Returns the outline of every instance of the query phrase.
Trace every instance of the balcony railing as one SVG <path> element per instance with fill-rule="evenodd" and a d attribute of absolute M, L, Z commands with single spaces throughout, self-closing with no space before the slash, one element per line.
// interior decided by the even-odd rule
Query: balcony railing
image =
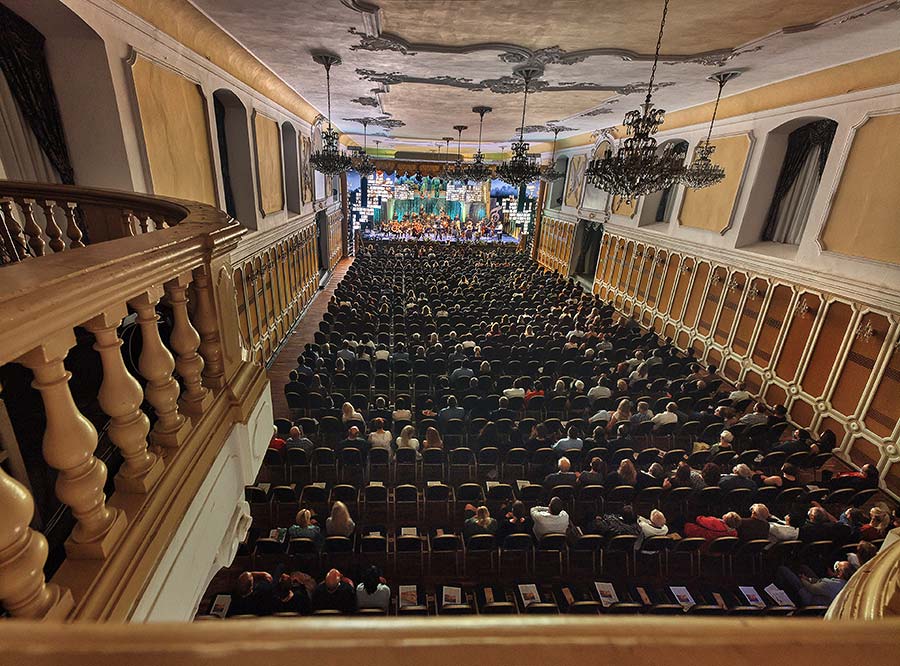
<path fill-rule="evenodd" d="M 262 366 L 246 362 L 240 339 L 229 255 L 245 230 L 224 213 L 206 205 L 135 194 L 60 186 L 0 182 L 0 207 L 7 236 L 4 249 L 19 260 L 0 268 L 0 366 L 14 362 L 30 370 L 46 425 L 41 435 L 43 460 L 54 471 L 56 496 L 71 512 L 75 524 L 65 543 L 65 560 L 47 583 L 43 571 L 48 552 L 45 536 L 30 527 L 35 504 L 25 485 L 0 469 L 0 600 L 10 615 L 29 618 L 127 619 L 145 584 L 234 424 L 245 421 L 267 386 Z M 98 429 L 83 415 L 72 395 L 83 371 L 101 377 L 95 400 L 109 421 L 106 433 L 122 459 L 109 497 L 104 491 L 108 469 L 96 456 Z M 135 370 L 131 370 L 122 355 L 122 320 L 135 318 L 141 341 Z M 75 344 L 77 337 L 92 339 L 94 367 L 67 367 L 66 359 Z M 159 333 L 160 311 L 171 321 L 167 336 Z M 43 210 L 43 227 L 33 219 L 36 208 Z M 18 234 L 16 216 L 26 219 Z M 66 227 L 56 217 L 64 212 Z"/>

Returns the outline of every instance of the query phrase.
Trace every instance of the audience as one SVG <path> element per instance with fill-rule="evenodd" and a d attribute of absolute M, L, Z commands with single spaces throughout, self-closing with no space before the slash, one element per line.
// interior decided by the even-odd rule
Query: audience
<path fill-rule="evenodd" d="M 548 506 L 536 506 L 531 509 L 530 513 L 533 523 L 533 528 L 534 536 L 539 540 L 547 534 L 554 533 L 560 533 L 565 534 L 568 528 L 570 519 L 568 514 L 563 507 L 563 501 L 558 497 L 553 497 L 550 501 Z"/>
<path fill-rule="evenodd" d="M 335 501 L 332 506 L 330 515 L 326 521 L 326 532 L 328 536 L 341 536 L 350 537 L 354 532 L 355 528 L 355 524 L 351 517 L 347 507 L 342 501 Z"/>
<path fill-rule="evenodd" d="M 331 610 L 346 614 L 354 612 L 356 608 L 356 600 L 357 596 L 351 581 L 344 579 L 339 570 L 333 568 L 327 572 L 324 581 L 317 585 L 312 596 L 312 607 L 313 611 Z"/>

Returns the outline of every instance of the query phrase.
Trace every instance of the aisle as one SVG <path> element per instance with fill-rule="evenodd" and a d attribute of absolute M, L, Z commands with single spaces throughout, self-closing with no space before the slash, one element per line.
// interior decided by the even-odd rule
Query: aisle
<path fill-rule="evenodd" d="M 314 335 L 335 289 L 353 262 L 353 257 L 348 257 L 339 261 L 325 289 L 317 292 L 291 336 L 282 347 L 268 371 L 273 401 L 273 410 L 275 418 L 290 418 L 290 414 L 284 393 L 284 387 L 289 380 L 289 372 L 297 367 L 296 359 L 303 352 L 305 344 L 314 341 Z"/>

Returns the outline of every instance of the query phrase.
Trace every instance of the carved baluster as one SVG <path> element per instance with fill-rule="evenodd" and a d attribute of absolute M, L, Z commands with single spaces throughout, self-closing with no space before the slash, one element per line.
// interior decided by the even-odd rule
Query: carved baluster
<path fill-rule="evenodd" d="M 48 545 L 45 537 L 29 527 L 34 511 L 33 499 L 24 486 L 0 469 L 0 506 L 4 507 L 0 515 L 0 599 L 7 610 L 15 617 L 35 620 L 42 619 L 64 620 L 74 605 L 71 592 L 56 585 L 46 583 L 43 571 L 48 556 Z"/>
<path fill-rule="evenodd" d="M 191 272 L 179 276 L 165 284 L 166 293 L 173 312 L 174 324 L 170 339 L 171 346 L 177 354 L 175 364 L 176 369 L 184 384 L 185 389 L 182 398 L 182 410 L 192 416 L 200 416 L 208 406 L 211 400 L 211 394 L 202 384 L 202 374 L 204 367 L 204 360 L 197 352 L 201 342 L 200 336 L 192 324 L 188 313 L 186 291 L 191 282 Z"/>
<path fill-rule="evenodd" d="M 0 209 L 6 222 L 6 227 L 14 245 L 15 252 L 19 261 L 23 260 L 29 256 L 27 246 L 22 229 L 16 220 L 13 213 L 13 202 L 9 199 L 4 199 L 0 201 Z"/>
<path fill-rule="evenodd" d="M 133 223 L 134 217 L 132 211 L 127 209 L 122 211 L 123 216 L 122 220 L 123 222 L 122 237 L 131 237 L 136 235 L 135 229 Z"/>
<path fill-rule="evenodd" d="M 162 294 L 162 288 L 152 286 L 149 290 L 129 301 L 129 305 L 136 310 L 138 323 L 142 334 L 142 348 L 138 364 L 139 371 L 147 381 L 145 388 L 145 397 L 154 408 L 157 418 L 151 434 L 151 441 L 156 445 L 168 448 L 175 448 L 181 444 L 184 434 L 183 428 L 185 421 L 184 416 L 179 413 L 178 402 L 181 388 L 171 374 L 175 368 L 174 357 L 164 345 L 159 333 L 158 318 L 155 308 Z"/>
<path fill-rule="evenodd" d="M 118 337 L 117 330 L 128 311 L 123 303 L 114 307 L 88 321 L 85 326 L 95 337 L 96 341 L 93 347 L 100 355 L 103 369 L 103 379 L 98 394 L 98 401 L 102 409 L 110 418 L 109 437 L 122 453 L 124 461 L 115 478 L 117 490 L 136 493 L 146 493 L 156 484 L 163 471 L 162 460 L 148 450 L 147 438 L 150 428 L 149 419 L 140 408 L 143 398 L 141 387 L 125 366 L 120 349 L 123 341 Z"/>
<path fill-rule="evenodd" d="M 63 207 L 67 221 L 66 234 L 70 241 L 69 247 L 72 249 L 86 247 L 82 240 L 83 236 L 82 232 L 78 225 L 75 212 L 77 208 L 77 204 L 73 202 L 67 202 L 65 206 Z"/>
<path fill-rule="evenodd" d="M 78 559 L 102 559 L 108 556 L 125 528 L 125 515 L 119 510 L 107 506 L 103 489 L 107 478 L 107 467 L 93 455 L 97 445 L 97 433 L 93 426 L 77 409 L 68 385 L 71 374 L 65 370 L 64 359 L 76 340 L 71 328 L 54 333 L 38 347 L 22 356 L 19 361 L 34 372 L 33 386 L 41 393 L 46 415 L 46 427 L 43 439 L 43 455 L 47 463 L 59 472 L 56 483 L 56 494 L 60 501 L 69 506 L 77 522 L 65 545 L 68 557 Z"/>
<path fill-rule="evenodd" d="M 211 279 L 208 266 L 201 266 L 193 271 L 192 295 L 195 303 L 194 322 L 201 339 L 199 350 L 205 364 L 202 374 L 204 383 L 207 387 L 215 389 L 223 387 L 225 382 L 224 362 L 221 341 L 218 334 L 218 324 L 213 302 Z"/>
<path fill-rule="evenodd" d="M 66 249 L 65 243 L 62 239 L 62 231 L 56 221 L 54 212 L 56 205 L 55 201 L 45 199 L 41 205 L 44 212 L 46 222 L 45 231 L 49 239 L 49 245 L 54 252 L 61 252 Z"/>
<path fill-rule="evenodd" d="M 34 218 L 33 200 L 25 199 L 20 199 L 18 202 L 25 220 L 24 232 L 27 238 L 33 254 L 38 257 L 45 255 L 45 243 L 42 237 L 42 233 Z"/>

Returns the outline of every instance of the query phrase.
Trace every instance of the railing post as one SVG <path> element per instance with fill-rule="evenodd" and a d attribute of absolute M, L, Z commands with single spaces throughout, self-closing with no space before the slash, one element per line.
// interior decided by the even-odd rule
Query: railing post
<path fill-rule="evenodd" d="M 191 282 L 191 273 L 187 272 L 171 280 L 165 284 L 166 293 L 173 312 L 174 325 L 169 341 L 176 354 L 175 367 L 184 384 L 185 388 L 181 403 L 183 411 L 190 416 L 200 416 L 212 401 L 212 396 L 202 384 L 202 374 L 204 367 L 204 360 L 197 352 L 201 339 L 197 331 L 191 323 L 188 312 L 186 291 Z"/>
<path fill-rule="evenodd" d="M 4 199 L 0 201 L 0 211 L 2 211 L 7 229 L 14 245 L 15 252 L 18 261 L 22 261 L 29 256 L 27 243 L 23 234 L 22 228 L 15 219 L 12 200 L 8 199 Z"/>
<path fill-rule="evenodd" d="M 3 509 L 0 513 L 0 600 L 13 617 L 31 619 L 64 620 L 73 608 L 73 599 L 70 592 L 53 584 L 47 584 L 43 572 L 48 553 L 48 545 L 45 537 L 29 527 L 34 511 L 33 499 L 24 486 L 0 469 L 0 505 Z"/>
<path fill-rule="evenodd" d="M 159 332 L 156 308 L 162 294 L 162 288 L 154 286 L 129 301 L 129 305 L 137 311 L 137 319 L 142 335 L 142 348 L 138 364 L 139 370 L 146 380 L 145 395 L 148 402 L 153 406 L 157 416 L 151 435 L 151 441 L 156 445 L 167 448 L 176 448 L 182 443 L 184 436 L 183 427 L 185 423 L 184 416 L 179 413 L 178 402 L 180 391 L 178 383 L 172 376 L 175 366 L 174 358 L 162 341 Z"/>
<path fill-rule="evenodd" d="M 103 489 L 107 478 L 107 467 L 93 455 L 97 445 L 97 433 L 91 423 L 78 411 L 68 386 L 71 375 L 65 368 L 64 359 L 76 340 L 72 329 L 63 329 L 54 334 L 39 346 L 21 357 L 18 361 L 32 370 L 35 378 L 32 385 L 41 393 L 46 415 L 46 428 L 43 439 L 43 454 L 47 463 L 59 472 L 56 484 L 56 493 L 61 502 L 69 506 L 77 522 L 66 544 L 67 556 L 77 559 L 102 559 L 109 555 L 114 545 L 124 531 L 126 519 L 122 511 L 107 506 Z"/>
<path fill-rule="evenodd" d="M 156 484 L 163 471 L 162 460 L 148 450 L 147 438 L 150 428 L 149 419 L 140 408 L 143 398 L 141 387 L 125 366 L 120 349 L 122 342 L 116 331 L 128 312 L 124 303 L 99 314 L 84 325 L 95 337 L 96 341 L 93 348 L 100 354 L 103 371 L 103 379 L 98 394 L 98 400 L 101 408 L 110 418 L 109 437 L 122 453 L 124 461 L 115 478 L 117 490 L 135 493 L 147 493 Z"/>
<path fill-rule="evenodd" d="M 193 270 L 193 282 L 191 286 L 196 306 L 194 314 L 194 320 L 201 339 L 199 350 L 204 362 L 202 376 L 204 383 L 208 388 L 215 389 L 223 388 L 225 384 L 225 375 L 221 343 L 218 333 L 218 324 L 215 311 L 209 265 L 206 264 Z"/>

